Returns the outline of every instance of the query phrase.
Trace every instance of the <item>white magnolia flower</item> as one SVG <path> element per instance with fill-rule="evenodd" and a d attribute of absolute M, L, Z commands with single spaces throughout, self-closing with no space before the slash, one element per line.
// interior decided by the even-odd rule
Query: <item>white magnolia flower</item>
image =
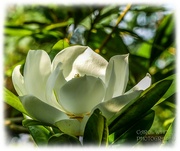
<path fill-rule="evenodd" d="M 71 46 L 63 50 L 56 55 L 52 62 L 46 52 L 42 50 L 29 50 L 24 67 L 23 76 L 20 71 L 20 65 L 16 66 L 12 74 L 12 78 L 14 86 L 27 113 L 34 119 L 55 125 L 62 131 L 66 133 L 78 136 L 83 134 L 85 126 L 89 116 L 95 108 L 99 108 L 108 120 L 126 104 L 133 99 L 139 96 L 141 92 L 150 86 L 151 82 L 151 78 L 148 73 L 137 85 L 127 92 L 125 93 L 129 75 L 128 62 L 128 54 L 115 56 L 111 58 L 109 62 L 108 62 L 102 57 L 86 46 Z"/>

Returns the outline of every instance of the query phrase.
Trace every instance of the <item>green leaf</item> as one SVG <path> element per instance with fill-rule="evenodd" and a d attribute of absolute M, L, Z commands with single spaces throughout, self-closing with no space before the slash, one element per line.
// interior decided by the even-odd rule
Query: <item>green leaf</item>
<path fill-rule="evenodd" d="M 172 84 L 171 85 L 167 91 L 164 95 L 163 98 L 165 99 L 169 97 L 175 93 L 176 91 L 176 82 L 177 84 L 176 80 L 176 76 L 175 78 L 176 74 L 174 74 L 166 78 L 168 80 L 173 80 Z"/>
<path fill-rule="evenodd" d="M 75 146 L 73 145 L 81 145 L 81 144 L 77 137 L 73 136 L 63 133 L 59 134 L 61 133 L 58 133 L 56 134 L 51 137 L 50 138 L 48 142 L 48 145 L 54 146 L 55 145 L 60 145 L 58 146 L 62 145 L 60 146 L 64 145 L 69 145 L 67 146 L 71 145 Z"/>
<path fill-rule="evenodd" d="M 22 121 L 22 125 L 25 127 L 27 127 L 37 125 L 49 126 L 53 126 L 54 125 L 50 125 L 50 124 L 38 121 L 29 119 L 25 119 Z"/>
<path fill-rule="evenodd" d="M 158 106 L 165 108 L 169 108 L 170 109 L 171 107 L 171 111 L 175 112 L 176 106 L 175 102 L 176 100 L 176 93 L 172 95 L 164 100 L 162 101 L 164 102 L 159 103 Z"/>
<path fill-rule="evenodd" d="M 81 25 L 82 25 L 88 30 L 92 29 L 91 28 L 91 18 L 88 16 L 82 20 L 80 24 Z"/>
<path fill-rule="evenodd" d="M 4 88 L 4 93 L 3 91 L 4 95 L 3 93 L 4 97 L 4 101 L 11 106 L 17 110 L 27 115 L 28 115 L 28 114 L 25 110 L 21 102 L 20 102 L 19 98 L 10 91 L 8 89 Z"/>
<path fill-rule="evenodd" d="M 57 51 L 58 50 L 59 51 L 69 46 L 69 44 L 67 40 L 68 39 L 62 39 L 64 40 L 59 40 L 57 43 L 56 42 L 52 48 L 52 51 Z"/>
<path fill-rule="evenodd" d="M 53 129 L 50 131 L 53 131 L 53 133 L 62 133 L 62 131 L 60 131 L 60 129 L 56 127 L 55 126 L 48 123 L 46 123 L 34 120 L 30 119 L 24 119 L 22 122 L 22 124 L 23 126 L 28 128 L 30 126 L 34 126 L 38 125 L 47 126 L 45 127 L 49 126 Z"/>
<path fill-rule="evenodd" d="M 108 137 L 108 128 L 106 120 L 106 118 L 104 117 L 99 109 L 96 109 L 90 117 L 86 125 L 84 133 L 83 144 L 88 145 L 99 145 L 97 146 L 103 145 L 107 145 Z"/>
<path fill-rule="evenodd" d="M 164 79 L 168 80 L 172 80 L 172 83 L 169 88 L 163 96 L 156 104 L 157 105 L 167 100 L 167 98 L 168 98 L 175 94 L 176 90 L 176 76 L 175 78 L 176 74 L 174 74 Z"/>
<path fill-rule="evenodd" d="M 174 128 L 175 120 L 174 120 L 169 127 L 165 135 L 162 143 L 164 144 L 162 145 L 166 145 L 171 143 L 171 145 L 174 141 Z"/>
<path fill-rule="evenodd" d="M 141 141 L 145 134 L 146 134 L 151 127 L 152 123 L 153 123 L 155 114 L 154 110 L 150 110 L 146 115 L 132 125 L 130 125 L 130 128 L 121 135 L 119 137 L 118 132 L 118 131 L 110 135 L 113 135 L 114 139 L 115 140 L 111 143 L 114 145 L 118 144 L 122 144 L 127 143 L 133 145 L 139 142 L 140 141 Z M 140 131 L 147 132 L 145 133 L 139 133 L 139 131 Z"/>
<path fill-rule="evenodd" d="M 109 120 L 109 130 L 110 134 L 118 130 L 119 132 L 120 130 L 122 134 L 128 129 L 127 125 L 131 125 L 138 120 L 141 119 L 144 114 L 150 110 L 165 93 L 168 89 L 170 86 L 172 82 L 172 80 L 162 80 L 152 85 L 151 87 L 144 91 L 138 99 L 133 100 L 130 102 L 124 107 L 113 117 Z"/>
<path fill-rule="evenodd" d="M 48 144 L 48 141 L 51 135 L 50 131 L 48 130 L 43 126 L 35 125 L 37 126 L 29 126 L 28 129 L 35 142 L 38 146 L 42 146 L 43 144 L 43 146 Z"/>

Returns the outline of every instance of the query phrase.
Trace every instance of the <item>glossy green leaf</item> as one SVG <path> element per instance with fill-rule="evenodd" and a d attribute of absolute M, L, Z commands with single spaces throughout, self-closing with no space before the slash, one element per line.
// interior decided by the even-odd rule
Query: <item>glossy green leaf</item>
<path fill-rule="evenodd" d="M 29 114 L 25 111 L 25 110 L 22 104 L 17 96 L 15 95 L 10 91 L 7 89 L 5 87 L 3 91 L 4 95 L 3 93 L 4 97 L 4 101 L 11 106 L 17 110 L 27 115 Z"/>
<path fill-rule="evenodd" d="M 80 25 L 84 26 L 87 30 L 89 30 L 90 33 L 91 31 L 90 32 L 91 26 L 91 20 L 89 16 L 88 16 L 82 20 L 80 24 Z"/>
<path fill-rule="evenodd" d="M 106 122 L 106 118 L 104 117 L 99 109 L 96 109 L 90 117 L 86 125 L 84 133 L 83 142 L 84 145 L 95 145 L 99 146 L 103 145 L 107 145 L 108 137 L 108 127 Z"/>
<path fill-rule="evenodd" d="M 152 124 L 154 120 L 155 112 L 152 110 L 150 110 L 146 115 L 139 120 L 133 124 L 132 125 L 128 125 L 128 127 L 131 127 L 121 135 L 118 135 L 118 131 L 110 135 L 113 135 L 111 136 L 110 137 L 114 136 L 113 137 L 112 145 L 113 143 L 114 145 L 127 143 L 133 145 L 137 143 L 142 140 L 145 134 L 146 134 L 151 127 Z M 143 130 L 143 134 L 142 132 Z M 145 131 L 146 133 L 144 133 Z"/>
<path fill-rule="evenodd" d="M 53 126 L 47 123 L 45 123 L 38 121 L 29 119 L 25 119 L 22 121 L 22 125 L 26 127 L 37 125 L 49 126 Z"/>
<path fill-rule="evenodd" d="M 119 132 L 120 130 L 122 134 L 128 129 L 127 125 L 131 125 L 136 121 L 142 118 L 143 115 L 150 110 L 165 93 L 168 89 L 170 86 L 172 82 L 172 80 L 162 80 L 152 85 L 151 87 L 144 91 L 138 99 L 133 100 L 130 102 L 118 112 L 115 116 L 110 119 L 109 124 L 109 128 L 110 134 L 118 130 Z"/>
<path fill-rule="evenodd" d="M 38 146 L 43 146 L 48 144 L 48 141 L 51 135 L 50 131 L 48 130 L 43 126 L 35 125 L 37 126 L 29 126 L 28 129 L 30 133 L 33 138 L 33 139 Z"/>
<path fill-rule="evenodd" d="M 174 142 L 175 136 L 175 132 L 174 130 L 175 126 L 174 128 L 175 124 L 175 119 L 170 125 L 164 137 L 162 144 L 164 145 L 173 144 Z"/>
<path fill-rule="evenodd" d="M 77 137 L 73 136 L 63 133 L 59 134 L 61 133 L 56 133 L 58 134 L 55 134 L 51 137 L 50 138 L 48 142 L 48 145 L 52 146 L 56 146 L 60 145 L 59 146 L 66 145 L 70 146 L 69 145 L 71 146 L 74 145 L 72 146 L 77 145 L 81 145 L 81 144 Z"/>
<path fill-rule="evenodd" d="M 174 94 L 176 91 L 176 86 L 177 82 L 176 78 L 176 74 L 174 74 L 166 78 L 168 80 L 173 80 L 172 84 L 171 85 L 167 91 L 164 95 L 163 98 L 167 98 Z"/>
<path fill-rule="evenodd" d="M 176 75 L 174 74 L 164 79 L 168 80 L 172 80 L 172 83 L 169 88 L 163 96 L 156 104 L 157 105 L 165 101 L 169 98 L 176 93 Z"/>
<path fill-rule="evenodd" d="M 173 112 L 174 113 L 175 113 L 176 107 L 176 100 L 177 94 L 176 93 L 172 95 L 159 104 L 158 103 L 158 107 L 160 104 L 161 107 L 168 108 L 170 109 L 170 107 Z"/>
<path fill-rule="evenodd" d="M 62 39 L 64 40 L 59 40 L 57 43 L 56 42 L 52 48 L 52 51 L 57 51 L 58 50 L 59 51 L 69 46 L 69 44 L 67 40 L 68 39 Z"/>

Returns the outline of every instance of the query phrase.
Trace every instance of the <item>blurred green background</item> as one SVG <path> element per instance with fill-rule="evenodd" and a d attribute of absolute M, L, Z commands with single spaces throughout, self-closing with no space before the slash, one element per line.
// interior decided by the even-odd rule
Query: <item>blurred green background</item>
<path fill-rule="evenodd" d="M 58 53 L 55 51 L 51 51 L 53 46 L 59 41 L 61 46 L 71 45 L 75 44 L 86 45 L 90 47 L 98 53 L 108 60 L 115 55 L 129 53 L 129 63 L 130 75 L 127 90 L 133 86 L 145 76 L 147 72 L 151 74 L 154 83 L 171 75 L 176 72 L 176 61 L 175 24 L 174 11 L 172 5 L 110 5 L 106 6 L 100 5 L 96 6 L 90 5 L 79 6 L 63 5 L 59 4 L 37 5 L 30 4 L 28 5 L 8 5 L 5 12 L 4 35 L 4 49 L 3 53 L 4 57 L 4 86 L 16 95 L 16 93 L 12 84 L 11 76 L 13 68 L 17 65 L 24 63 L 27 53 L 31 49 L 42 49 L 48 52 L 50 56 L 54 53 Z M 175 116 L 176 105 L 175 100 L 176 96 L 172 95 L 170 98 L 154 107 L 156 114 L 154 123 L 147 135 L 160 135 L 162 138 Z M 22 134 L 29 133 L 21 124 L 23 118 L 22 114 L 8 105 L 4 103 L 5 122 L 5 126 L 8 134 L 7 143 L 12 143 L 15 137 L 21 139 Z M 175 87 L 174 83 L 170 90 L 174 91 Z M 163 98 L 165 99 L 170 96 L 167 95 Z"/>

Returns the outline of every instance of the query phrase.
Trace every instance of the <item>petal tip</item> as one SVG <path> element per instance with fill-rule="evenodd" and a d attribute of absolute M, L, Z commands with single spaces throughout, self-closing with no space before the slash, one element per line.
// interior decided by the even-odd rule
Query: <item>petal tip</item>
<path fill-rule="evenodd" d="M 150 78 L 151 78 L 151 75 L 148 73 L 146 73 L 146 76 Z"/>
<path fill-rule="evenodd" d="M 146 77 L 149 78 L 151 84 L 151 75 L 148 73 L 146 73 Z"/>

